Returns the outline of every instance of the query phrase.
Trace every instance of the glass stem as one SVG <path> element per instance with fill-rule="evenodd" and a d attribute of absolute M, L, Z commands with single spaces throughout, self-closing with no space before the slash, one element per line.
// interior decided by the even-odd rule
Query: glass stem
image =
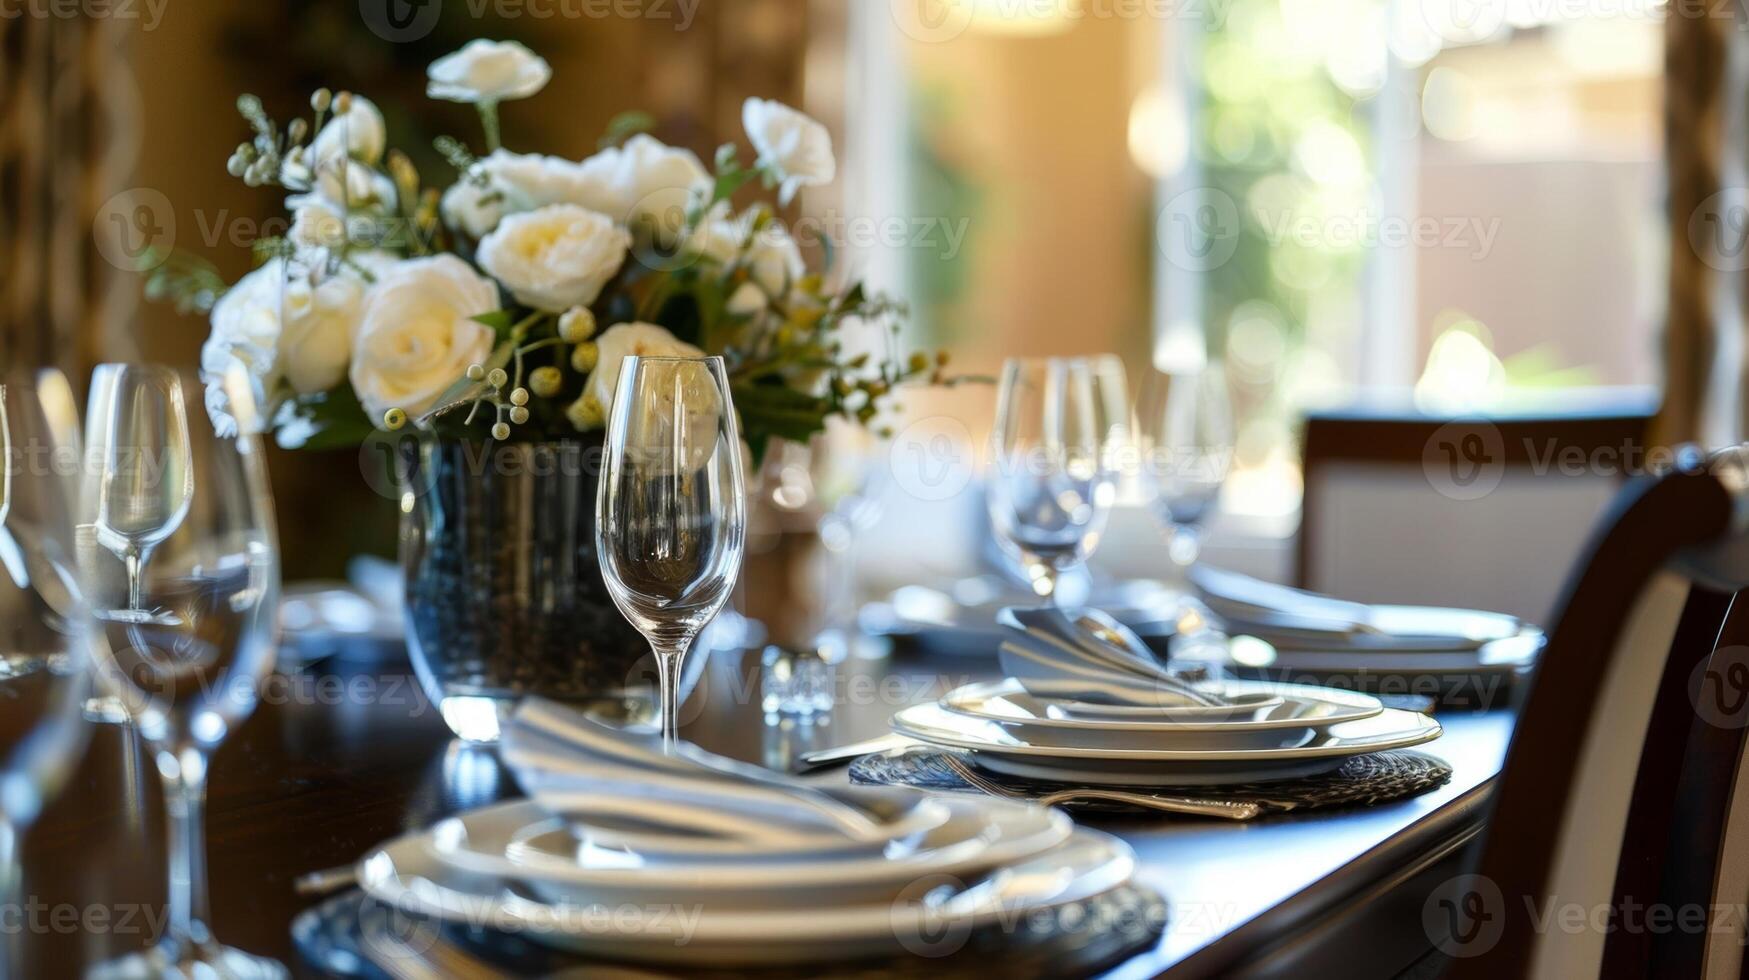
<path fill-rule="evenodd" d="M 11 910 L 14 916 L 23 908 L 23 891 L 22 870 L 17 847 L 17 840 L 20 828 L 0 813 L 0 904 L 0 909 Z M 0 937 L 0 976 L 24 977 L 22 950 L 22 930 L 9 936 Z"/>
<path fill-rule="evenodd" d="M 664 752 L 671 754 L 678 740 L 678 685 L 682 661 L 688 649 L 689 639 L 665 642 L 652 641 L 651 645 L 657 663 L 659 691 L 659 717 Z"/>
<path fill-rule="evenodd" d="M 163 781 L 166 803 L 168 842 L 169 939 L 175 944 L 179 955 L 186 958 L 193 947 L 205 944 L 209 940 L 207 886 L 205 868 L 204 813 L 207 767 L 207 759 L 197 748 L 186 747 L 178 751 L 164 750 L 159 752 L 157 762 Z"/>
<path fill-rule="evenodd" d="M 129 610 L 137 610 L 141 609 L 141 587 L 140 576 L 143 557 L 141 549 L 130 546 L 126 551 L 124 558 L 128 580 L 129 598 Z"/>

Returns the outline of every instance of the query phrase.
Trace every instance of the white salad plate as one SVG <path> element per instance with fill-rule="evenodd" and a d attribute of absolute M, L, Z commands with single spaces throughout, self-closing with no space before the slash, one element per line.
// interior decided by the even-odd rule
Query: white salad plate
<path fill-rule="evenodd" d="M 510 876 L 464 870 L 439 857 L 434 828 L 398 838 L 364 856 L 358 866 L 359 884 L 371 898 L 411 914 L 510 933 L 543 945 L 592 956 L 672 964 L 795 963 L 899 953 L 948 929 L 976 928 L 1017 915 L 1085 901 L 1128 883 L 1136 863 L 1129 846 L 1101 832 L 1082 830 L 1029 857 L 958 877 L 942 871 L 923 879 L 928 891 L 914 884 L 894 898 L 867 903 L 842 903 L 824 895 L 800 915 L 794 906 L 762 907 L 735 890 L 704 891 L 672 887 L 651 903 L 631 904 L 579 891 L 574 900 L 556 901 L 529 888 L 523 869 Z M 455 818 L 468 822 L 527 822 L 529 803 L 520 802 L 491 807 Z"/>
<path fill-rule="evenodd" d="M 918 839 L 901 839 L 835 855 L 807 855 L 774 848 L 762 854 L 733 853 L 711 858 L 692 851 L 635 850 L 595 844 L 589 832 L 529 801 L 486 808 L 444 820 L 431 828 L 428 843 L 435 859 L 462 872 L 517 879 L 548 900 L 575 903 L 657 903 L 674 901 L 677 894 L 733 896 L 744 906 L 796 907 L 826 900 L 841 902 L 887 900 L 924 874 L 966 875 L 1029 857 L 1062 843 L 1073 830 L 1070 820 L 1058 812 L 1006 801 L 943 797 L 930 800 L 948 810 L 948 819 Z"/>
<path fill-rule="evenodd" d="M 1142 746 L 1119 748 L 1045 744 L 1014 734 L 995 721 L 956 713 L 933 701 L 903 709 L 892 718 L 892 729 L 900 735 L 923 743 L 972 752 L 979 764 L 994 771 L 1043 779 L 1145 785 L 1215 785 L 1288 779 L 1333 770 L 1351 756 L 1419 745 L 1438 737 L 1442 728 L 1431 716 L 1394 709 L 1308 733 L 1302 743 L 1285 746 L 1189 749 Z"/>
<path fill-rule="evenodd" d="M 1253 681 L 1224 681 L 1204 688 L 1229 698 L 1259 697 L 1255 707 L 1210 721 L 1180 721 L 1179 709 L 1153 709 L 1060 702 L 1030 695 L 1018 681 L 971 684 L 948 693 L 939 703 L 947 711 L 995 723 L 1024 742 L 1043 746 L 1124 749 L 1140 748 L 1202 750 L 1285 748 L 1304 745 L 1323 729 L 1381 714 L 1384 706 L 1373 696 L 1341 690 Z M 1120 717 L 1087 717 L 1087 709 L 1122 710 Z"/>

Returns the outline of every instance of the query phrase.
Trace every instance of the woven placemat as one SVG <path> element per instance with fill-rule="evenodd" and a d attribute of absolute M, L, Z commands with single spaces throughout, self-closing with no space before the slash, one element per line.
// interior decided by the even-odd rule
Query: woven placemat
<path fill-rule="evenodd" d="M 1450 766 L 1435 757 L 1412 751 L 1390 751 L 1351 757 L 1338 769 L 1318 775 L 1276 782 L 1186 787 L 1154 786 L 1112 786 L 1137 792 L 1259 805 L 1264 814 L 1343 806 L 1365 806 L 1410 797 L 1443 785 L 1453 776 Z M 850 764 L 850 779 L 856 783 L 891 784 L 946 791 L 981 792 L 968 784 L 947 765 L 940 750 L 915 747 L 895 754 L 865 756 Z M 1062 784 L 981 771 L 992 781 L 1030 797 L 1070 788 Z M 1063 803 L 1067 809 L 1095 812 L 1157 812 L 1110 800 Z"/>
<path fill-rule="evenodd" d="M 756 968 L 758 976 L 790 980 L 828 975 L 856 980 L 906 980 L 923 977 L 1050 976 L 1090 975 L 1109 968 L 1156 944 L 1167 919 L 1167 904 L 1156 892 L 1132 883 L 1088 900 L 1045 910 L 1015 912 L 988 926 L 957 932 L 950 926 L 935 935 L 907 937 L 905 945 L 915 953 L 886 959 Z M 595 977 L 744 977 L 750 972 L 722 962 L 702 969 L 608 963 L 554 950 L 514 935 L 433 922 L 378 903 L 354 888 L 301 913 L 291 924 L 295 945 L 306 963 L 324 976 L 391 980 L 422 968 L 450 976 L 470 966 L 512 977 L 572 978 Z M 393 973 L 384 965 L 397 959 Z"/>

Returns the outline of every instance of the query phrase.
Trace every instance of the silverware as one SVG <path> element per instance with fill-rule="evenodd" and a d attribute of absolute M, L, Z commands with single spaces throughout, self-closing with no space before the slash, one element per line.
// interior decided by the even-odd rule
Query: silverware
<path fill-rule="evenodd" d="M 943 751 L 941 758 L 954 773 L 971 786 L 989 795 L 1048 806 L 1062 803 L 1096 801 L 1118 802 L 1144 808 L 1187 815 L 1205 816 L 1238 821 L 1247 821 L 1261 815 L 1265 810 L 1258 804 L 1171 796 L 1113 789 L 1091 788 L 1074 788 L 1040 794 L 1030 793 L 1001 785 L 989 779 L 954 754 Z"/>
<path fill-rule="evenodd" d="M 889 733 L 877 737 L 836 747 L 817 750 L 798 755 L 791 769 L 797 773 L 813 771 L 848 763 L 862 756 L 910 747 L 919 743 L 894 733 Z"/>
<path fill-rule="evenodd" d="M 293 882 L 294 892 L 302 896 L 322 896 L 357 884 L 355 865 L 348 864 L 340 866 L 306 873 L 297 877 Z"/>

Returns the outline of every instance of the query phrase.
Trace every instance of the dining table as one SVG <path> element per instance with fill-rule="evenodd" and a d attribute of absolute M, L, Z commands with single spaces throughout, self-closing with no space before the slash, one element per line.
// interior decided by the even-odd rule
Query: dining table
<path fill-rule="evenodd" d="M 1440 891 L 1465 873 L 1486 820 L 1491 785 L 1502 767 L 1516 714 L 1510 704 L 1488 710 L 1439 712 L 1444 735 L 1417 750 L 1442 758 L 1453 769 L 1449 783 L 1421 795 L 1378 805 L 1272 815 L 1245 823 L 1169 815 L 1080 815 L 1077 819 L 1128 841 L 1140 860 L 1138 879 L 1162 894 L 1169 910 L 1158 942 L 1100 970 L 1107 977 L 1270 975 L 1394 976 L 1431 961 L 1445 936 Z M 298 976 L 326 975 L 298 956 L 290 927 L 294 917 L 320 900 L 295 884 L 307 873 L 346 866 L 376 844 L 470 807 L 521 795 L 493 748 L 455 739 L 403 660 L 331 661 L 284 668 L 262 687 L 262 706 L 219 748 L 210 771 L 207 816 L 212 925 L 219 938 L 235 947 L 279 958 Z M 124 725 L 94 724 L 90 743 L 65 789 L 22 839 L 24 903 L 2 927 L 21 932 L 28 977 L 78 976 L 87 966 L 150 945 L 165 917 L 163 814 L 154 764 Z M 994 657 L 933 655 L 902 649 L 875 656 L 852 656 L 835 667 L 833 710 L 811 717 L 767 716 L 762 707 L 758 652 L 717 651 L 682 714 L 682 736 L 723 755 L 786 770 L 805 752 L 880 735 L 895 710 L 998 675 Z M 848 771 L 842 766 L 809 775 L 811 780 L 844 782 Z"/>

